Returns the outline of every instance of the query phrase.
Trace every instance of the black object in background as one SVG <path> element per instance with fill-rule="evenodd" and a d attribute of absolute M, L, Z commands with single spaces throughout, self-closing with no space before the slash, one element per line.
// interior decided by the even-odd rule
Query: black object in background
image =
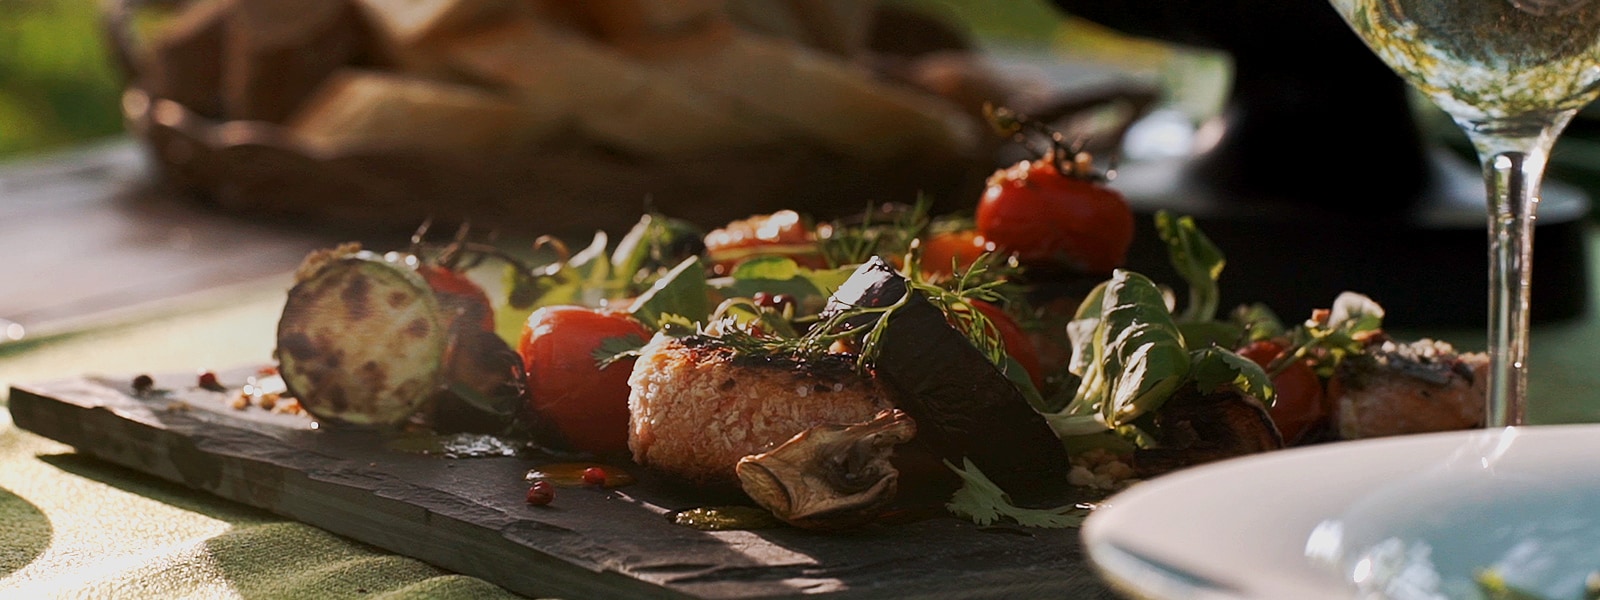
<path fill-rule="evenodd" d="M 1166 259 L 1147 222 L 1158 209 L 1191 215 L 1229 257 L 1222 284 L 1225 303 L 1263 301 L 1288 320 L 1302 318 L 1346 290 L 1365 292 L 1387 308 L 1391 326 L 1471 326 L 1486 323 L 1488 242 L 1485 189 L 1477 166 L 1425 133 L 1412 107 L 1408 87 L 1361 42 L 1326 1 L 1278 2 L 1267 0 L 1123 0 L 1051 0 L 1058 10 L 1133 35 L 1176 44 L 1227 51 L 1232 60 L 1232 85 L 1221 118 L 1222 133 L 1216 144 L 1180 161 L 1125 164 L 1115 182 L 1140 214 L 1146 243 L 1137 244 L 1128 266 L 1136 270 L 1163 271 Z M 1548 178 L 1544 184 L 1536 234 L 1531 316 L 1538 323 L 1583 315 L 1589 302 L 1585 231 L 1590 199 L 1581 189 Z"/>

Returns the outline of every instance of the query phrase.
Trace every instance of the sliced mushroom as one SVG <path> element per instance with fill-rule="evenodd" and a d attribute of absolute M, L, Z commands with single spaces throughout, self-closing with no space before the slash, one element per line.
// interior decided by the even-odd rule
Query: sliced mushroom
<path fill-rule="evenodd" d="M 736 472 L 744 491 L 759 504 L 787 523 L 807 529 L 832 529 L 856 526 L 875 518 L 881 509 L 894 499 L 897 492 L 899 472 L 890 462 L 894 446 L 910 441 L 916 434 L 916 422 L 898 408 L 880 411 L 871 421 L 851 425 L 835 424 L 821 425 L 805 430 L 771 451 L 745 457 L 738 462 Z"/>

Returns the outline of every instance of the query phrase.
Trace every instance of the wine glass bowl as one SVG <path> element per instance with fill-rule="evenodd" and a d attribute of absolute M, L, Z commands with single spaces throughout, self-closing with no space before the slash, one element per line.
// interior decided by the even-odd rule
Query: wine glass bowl
<path fill-rule="evenodd" d="M 1576 113 L 1600 94 L 1600 0 L 1329 0 L 1351 29 L 1386 64 L 1447 114 L 1470 139 L 1483 168 L 1489 220 L 1489 284 L 1488 349 L 1490 355 L 1486 423 L 1490 427 L 1521 425 L 1525 422 L 1527 375 L 1528 312 L 1534 226 L 1540 189 L 1552 146 Z"/>
<path fill-rule="evenodd" d="M 1337 10 L 1381 60 L 1458 122 L 1512 121 L 1541 130 L 1553 115 L 1580 110 L 1595 97 L 1600 74 L 1595 36 L 1600 30 L 1600 11 L 1592 0 L 1508 0 L 1504 2 L 1478 2 L 1331 0 Z"/>

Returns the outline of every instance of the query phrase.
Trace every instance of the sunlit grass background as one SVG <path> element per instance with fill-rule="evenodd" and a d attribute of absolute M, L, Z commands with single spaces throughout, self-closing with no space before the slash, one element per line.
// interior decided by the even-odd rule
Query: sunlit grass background
<path fill-rule="evenodd" d="M 0 158 L 55 148 L 121 133 L 122 123 L 116 107 L 121 88 L 119 77 L 108 56 L 96 0 L 0 0 Z"/>
<path fill-rule="evenodd" d="M 122 85 L 121 74 L 113 64 L 102 26 L 99 0 L 0 0 L 0 160 L 122 134 L 123 126 L 117 107 Z M 1032 45 L 1091 55 L 1098 59 L 1146 64 L 1163 51 L 1153 44 L 1131 41 L 1086 23 L 1070 20 L 1042 0 L 895 0 L 951 18 L 982 39 L 1013 45 Z"/>

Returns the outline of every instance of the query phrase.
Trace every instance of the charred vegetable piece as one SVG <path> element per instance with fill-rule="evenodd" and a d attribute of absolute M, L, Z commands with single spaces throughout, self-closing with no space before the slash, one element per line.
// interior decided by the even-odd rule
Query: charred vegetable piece
<path fill-rule="evenodd" d="M 907 280 L 881 258 L 875 256 L 859 267 L 831 298 L 822 318 L 856 307 L 886 307 L 905 299 L 904 305 L 894 309 L 876 336 L 879 341 L 872 363 L 876 375 L 894 391 L 896 404 L 917 422 L 923 440 L 935 454 L 956 465 L 967 457 L 1020 504 L 1058 502 L 1071 467 L 1066 450 L 1044 419 L 1017 388 L 968 338 L 950 325 L 942 311 L 909 286 Z M 863 326 L 877 315 L 864 315 L 866 319 L 850 323 Z"/>
<path fill-rule="evenodd" d="M 441 321 L 439 304 L 426 281 L 414 271 L 402 265 L 388 262 L 376 254 L 343 247 L 310 255 L 296 275 L 297 283 L 291 288 L 278 325 L 275 354 L 285 385 L 307 411 L 321 420 L 363 425 L 387 425 L 404 421 L 445 383 L 444 357 L 449 333 Z"/>
<path fill-rule="evenodd" d="M 1283 438 L 1259 400 L 1228 387 L 1206 395 L 1190 385 L 1182 388 L 1153 412 L 1153 426 L 1148 429 L 1155 431 L 1156 443 L 1153 447 L 1137 449 L 1133 456 L 1135 473 L 1142 478 L 1148 478 L 1190 466 L 1284 447 Z"/>
<path fill-rule="evenodd" d="M 743 458 L 737 463 L 736 472 L 747 495 L 787 523 L 807 529 L 830 529 L 852 527 L 871 520 L 896 497 L 899 472 L 889 460 L 895 446 L 909 442 L 916 434 L 915 422 L 902 411 L 892 409 L 879 412 L 871 421 L 852 425 L 826 424 L 807 429 L 771 451 Z"/>
<path fill-rule="evenodd" d="M 434 399 L 433 425 L 440 430 L 491 433 L 502 432 L 512 426 L 514 418 L 527 402 L 526 376 L 522 357 L 496 333 L 478 328 L 475 323 L 457 320 L 451 330 L 445 362 L 446 387 Z"/>

